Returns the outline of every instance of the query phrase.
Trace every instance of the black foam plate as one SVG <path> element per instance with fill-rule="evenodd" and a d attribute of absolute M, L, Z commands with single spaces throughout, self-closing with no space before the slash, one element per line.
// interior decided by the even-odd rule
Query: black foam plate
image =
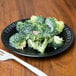
<path fill-rule="evenodd" d="M 67 50 L 71 45 L 73 43 L 74 37 L 73 33 L 70 27 L 66 25 L 65 26 L 64 30 L 63 31 L 60 35 L 62 38 L 63 36 L 64 42 L 63 46 L 57 49 L 53 49 L 51 46 L 46 48 L 45 52 L 46 53 L 42 54 L 37 51 L 33 49 L 28 47 L 24 48 L 24 50 L 16 49 L 10 46 L 9 43 L 9 37 L 15 33 L 17 32 L 16 27 L 16 25 L 18 21 L 16 21 L 6 27 L 3 31 L 1 37 L 3 44 L 11 51 L 20 55 L 30 57 L 47 57 L 57 55 Z M 28 19 L 21 19 L 23 20 L 18 20 L 23 22 Z"/>

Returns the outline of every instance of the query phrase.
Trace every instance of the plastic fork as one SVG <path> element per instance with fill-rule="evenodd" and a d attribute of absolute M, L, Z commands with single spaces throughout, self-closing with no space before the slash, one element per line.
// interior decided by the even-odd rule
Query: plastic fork
<path fill-rule="evenodd" d="M 38 76 L 48 76 L 46 74 L 37 68 L 31 65 L 26 62 L 25 62 L 19 58 L 15 56 L 14 55 L 7 52 L 1 49 L 0 50 L 0 61 L 5 61 L 6 60 L 13 59 L 20 63 L 27 68 Z"/>

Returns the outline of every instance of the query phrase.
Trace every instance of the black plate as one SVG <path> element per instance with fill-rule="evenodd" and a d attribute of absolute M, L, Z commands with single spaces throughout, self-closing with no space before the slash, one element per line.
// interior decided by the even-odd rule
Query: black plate
<path fill-rule="evenodd" d="M 31 48 L 27 47 L 23 49 L 25 50 L 22 50 L 16 49 L 10 46 L 9 43 L 9 37 L 13 34 L 17 32 L 16 29 L 16 25 L 18 21 L 17 21 L 15 22 L 14 22 L 5 28 L 3 32 L 2 33 L 1 37 L 2 41 L 7 48 L 15 53 L 16 53 L 23 56 L 32 57 L 47 57 L 56 55 L 61 53 L 67 50 L 71 45 L 73 43 L 74 37 L 72 30 L 71 30 L 66 24 L 64 29 L 63 31 L 60 35 L 62 38 L 63 36 L 64 42 L 63 46 L 57 49 L 56 50 L 51 47 L 51 46 L 46 48 L 45 52 L 46 53 L 42 54 L 36 51 Z M 21 19 L 23 20 L 18 20 L 23 22 L 28 19 Z"/>

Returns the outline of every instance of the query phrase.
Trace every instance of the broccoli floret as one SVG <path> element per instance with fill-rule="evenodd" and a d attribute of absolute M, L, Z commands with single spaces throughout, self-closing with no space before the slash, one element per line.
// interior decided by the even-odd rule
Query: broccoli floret
<path fill-rule="evenodd" d="M 21 22 L 17 22 L 16 29 L 18 32 L 22 30 L 25 26 L 25 23 L 24 23 L 20 21 Z"/>
<path fill-rule="evenodd" d="M 39 24 L 43 24 L 44 22 L 44 17 L 43 16 L 39 16 L 37 17 L 37 21 Z"/>
<path fill-rule="evenodd" d="M 48 27 L 47 27 L 43 29 L 43 37 L 50 37 L 54 35 L 54 32 L 51 32 L 51 29 Z"/>
<path fill-rule="evenodd" d="M 38 31 L 36 31 L 34 30 L 30 36 L 29 38 L 34 41 L 41 41 L 43 38 L 43 34 Z"/>
<path fill-rule="evenodd" d="M 30 20 L 32 23 L 36 23 L 37 21 L 37 16 L 31 16 Z"/>
<path fill-rule="evenodd" d="M 39 41 L 33 41 L 30 39 L 28 39 L 28 46 L 36 50 L 38 50 L 38 45 L 39 47 L 40 43 Z"/>
<path fill-rule="evenodd" d="M 45 50 L 46 46 L 47 48 L 48 42 L 46 38 L 45 38 L 43 42 L 37 41 L 33 41 L 30 39 L 28 39 L 28 46 L 34 49 L 39 51 L 39 52 L 43 54 Z"/>
<path fill-rule="evenodd" d="M 46 17 L 45 24 L 49 26 L 47 27 L 50 27 L 50 31 L 53 32 L 56 26 L 55 19 L 55 18 L 48 17 L 47 19 Z"/>
<path fill-rule="evenodd" d="M 58 36 L 54 36 L 54 40 L 53 40 L 52 44 L 54 48 L 55 49 L 56 49 L 61 46 L 62 46 L 63 42 L 63 38 L 61 38 Z"/>
<path fill-rule="evenodd" d="M 17 33 L 13 35 L 12 35 L 9 40 L 10 45 L 15 48 L 18 49 L 24 49 L 22 48 L 26 47 L 26 40 L 25 35 L 24 35 L 21 33 Z"/>
<path fill-rule="evenodd" d="M 50 29 L 51 35 L 54 35 L 52 36 L 60 34 L 63 30 L 64 29 L 64 25 L 63 21 L 59 21 L 55 18 L 48 17 L 47 19 L 46 17 L 45 24 L 49 26 L 48 27 L 52 28 Z"/>
<path fill-rule="evenodd" d="M 34 24 L 42 24 L 44 21 L 44 17 L 42 16 L 32 16 L 30 19 L 30 21 Z"/>
<path fill-rule="evenodd" d="M 38 31 L 42 32 L 43 28 L 45 28 L 45 26 L 46 26 L 44 22 L 45 20 L 43 16 L 33 16 L 30 18 L 30 22 L 36 27 Z"/>
<path fill-rule="evenodd" d="M 49 34 L 53 36 L 58 34 L 57 30 L 56 29 L 57 24 L 56 24 L 55 20 L 57 19 L 49 17 L 47 19 L 46 17 L 45 23 L 47 26 L 46 31 L 50 32 L 46 34 Z M 47 29 L 48 29 L 48 30 L 47 31 Z"/>
<path fill-rule="evenodd" d="M 18 22 L 16 26 L 16 29 L 20 32 L 26 35 L 30 34 L 35 28 L 32 24 L 33 23 L 29 23 L 25 22 L 24 23 L 22 22 Z"/>
<path fill-rule="evenodd" d="M 62 21 L 57 21 L 56 19 L 56 25 L 57 23 L 56 30 L 57 30 L 59 34 L 63 31 L 64 27 L 64 22 Z"/>

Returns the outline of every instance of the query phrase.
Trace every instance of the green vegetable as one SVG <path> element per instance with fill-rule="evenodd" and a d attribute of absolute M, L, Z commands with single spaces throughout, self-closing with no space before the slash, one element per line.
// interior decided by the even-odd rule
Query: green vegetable
<path fill-rule="evenodd" d="M 42 53 L 44 53 L 45 50 L 48 44 L 48 42 L 47 38 L 45 38 L 42 44 L 39 46 L 38 51 Z"/>
<path fill-rule="evenodd" d="M 24 22 L 19 21 L 18 23 L 17 21 L 16 30 L 19 32 L 15 34 L 10 37 L 9 42 L 11 46 L 17 49 L 22 49 L 27 46 L 26 45 L 27 43 L 28 47 L 30 47 L 38 51 L 43 54 L 45 51 L 46 47 L 50 44 L 54 47 L 54 49 L 61 47 L 63 43 L 63 38 L 61 38 L 58 36 L 56 35 L 58 35 L 62 32 L 64 28 L 64 24 L 63 21 L 59 21 L 55 18 L 53 18 L 49 17 L 45 18 L 42 16 L 32 16 L 29 20 L 25 20 Z"/>
<path fill-rule="evenodd" d="M 33 25 L 32 27 L 32 23 L 28 23 L 24 22 L 26 23 L 18 22 L 16 28 L 18 31 L 26 35 L 30 34 L 31 33 L 33 29 L 35 29 Z"/>
<path fill-rule="evenodd" d="M 62 32 L 64 28 L 64 24 L 63 21 L 59 21 L 55 18 L 48 17 L 47 19 L 46 17 L 45 24 L 48 25 L 51 29 L 51 33 L 54 35 L 56 35 Z"/>
<path fill-rule="evenodd" d="M 57 21 L 56 19 L 56 25 L 57 23 L 56 31 L 57 29 L 58 33 L 61 33 L 62 32 L 64 28 L 64 24 L 63 21 Z"/>
<path fill-rule="evenodd" d="M 58 34 L 57 33 L 56 27 L 57 25 L 55 21 L 57 19 L 49 17 L 47 19 L 46 17 L 45 23 L 50 29 L 50 33 L 54 35 Z"/>
<path fill-rule="evenodd" d="M 16 29 L 18 32 L 22 30 L 22 28 L 26 27 L 25 26 L 25 23 L 24 23 L 20 21 L 21 22 L 17 22 Z"/>
<path fill-rule="evenodd" d="M 17 33 L 13 35 L 12 35 L 9 40 L 10 45 L 15 48 L 18 49 L 22 49 L 26 46 L 26 42 L 25 35 L 24 35 L 21 33 Z"/>
<path fill-rule="evenodd" d="M 45 38 L 43 42 L 42 43 L 38 41 L 32 41 L 30 38 L 28 41 L 28 46 L 33 48 L 33 49 L 37 50 L 41 53 L 44 53 L 45 49 L 47 46 L 48 42 L 46 38 Z"/>
<path fill-rule="evenodd" d="M 53 47 L 56 49 L 59 47 L 61 47 L 63 43 L 63 38 L 61 38 L 58 36 L 54 36 L 54 39 L 52 43 Z"/>
<path fill-rule="evenodd" d="M 42 16 L 32 16 L 30 19 L 30 21 L 34 24 L 40 24 L 44 23 L 44 17 Z"/>
<path fill-rule="evenodd" d="M 33 33 L 32 33 L 29 38 L 30 39 L 34 41 L 41 41 L 43 39 L 43 35 L 40 33 L 37 35 Z"/>

